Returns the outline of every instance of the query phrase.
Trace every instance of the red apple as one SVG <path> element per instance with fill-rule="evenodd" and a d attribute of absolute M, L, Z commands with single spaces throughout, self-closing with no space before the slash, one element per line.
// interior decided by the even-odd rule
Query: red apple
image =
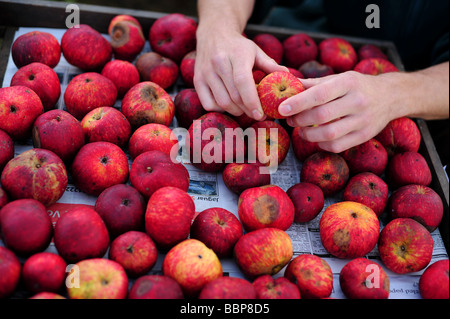
<path fill-rule="evenodd" d="M 87 194 L 97 196 L 107 188 L 117 184 L 122 184 L 127 182 L 129 174 L 129 164 L 127 156 L 121 148 L 114 144 L 107 142 L 94 142 L 84 145 L 78 152 L 72 164 L 72 175 L 74 183 L 78 188 Z"/>
<path fill-rule="evenodd" d="M 58 253 L 67 263 L 76 263 L 82 260 L 92 258 L 100 258 L 104 256 L 109 246 L 109 242 L 110 238 L 105 224 L 100 216 L 94 209 L 87 206 L 78 206 L 60 216 L 56 224 L 54 230 L 54 243 Z"/>
<path fill-rule="evenodd" d="M 287 278 L 283 277 L 274 278 L 269 275 L 263 275 L 256 278 L 252 283 L 256 291 L 257 299 L 301 299 L 300 289 L 293 283 L 288 280 Z"/>
<path fill-rule="evenodd" d="M 265 274 L 274 275 L 280 272 L 289 262 L 293 255 L 293 248 L 291 240 L 288 234 L 284 231 L 277 228 L 263 228 L 246 233 L 239 239 L 234 248 L 234 258 L 238 266 L 244 275 L 252 279 Z"/>
<path fill-rule="evenodd" d="M 97 197 L 95 204 L 95 210 L 102 218 L 109 232 L 110 237 L 114 239 L 119 235 L 129 231 L 135 230 L 136 231 L 143 230 L 146 205 L 144 198 L 135 188 L 127 184 L 118 184 L 107 188 Z"/>
<path fill-rule="evenodd" d="M 427 299 L 449 299 L 449 262 L 448 258 L 443 260 L 440 260 L 433 263 L 427 268 L 421 276 L 419 280 L 419 290 L 422 298 Z"/>
<path fill-rule="evenodd" d="M 12 77 L 10 85 L 15 86 L 19 85 L 27 87 L 33 90 L 40 98 L 45 112 L 54 108 L 60 97 L 61 93 L 61 85 L 57 74 L 52 68 L 45 64 L 37 62 L 34 62 L 19 69 Z"/>
<path fill-rule="evenodd" d="M 129 89 L 140 82 L 140 78 L 139 73 L 135 65 L 127 61 L 121 60 L 112 60 L 105 65 L 102 69 L 101 74 L 112 81 L 115 85 L 117 89 L 117 98 L 122 99 Z"/>
<path fill-rule="evenodd" d="M 110 61 L 113 53 L 111 45 L 102 34 L 88 25 L 84 24 L 81 24 L 75 27 L 72 27 L 66 30 L 61 39 L 61 50 L 68 63 L 77 67 L 84 71 L 100 71 L 106 63 Z"/>
<path fill-rule="evenodd" d="M 0 129 L 0 175 L 7 163 L 14 157 L 14 153 L 15 147 L 14 142 L 10 136 L 7 133 Z"/>
<path fill-rule="evenodd" d="M 388 162 L 388 155 L 386 150 L 382 144 L 375 139 L 371 139 L 363 143 L 353 147 L 339 154 L 345 159 L 351 174 L 356 174 L 364 172 L 371 172 L 379 176 L 384 172 Z"/>
<path fill-rule="evenodd" d="M 20 154 L 8 162 L 3 171 L 1 177 L 1 185 L 11 199 L 33 198 L 46 206 L 53 204 L 59 200 L 65 192 L 68 182 L 68 177 L 65 165 L 61 159 L 54 153 L 49 150 L 34 148 Z"/>
<path fill-rule="evenodd" d="M 427 186 L 431 184 L 432 178 L 430 167 L 424 157 L 419 152 L 406 152 L 402 153 L 398 153 L 391 158 L 386 169 L 386 173 L 388 181 L 393 188 L 396 188 L 410 184 L 415 184 Z"/>
<path fill-rule="evenodd" d="M 302 299 L 318 299 L 327 298 L 330 296 L 333 289 L 333 273 L 328 263 L 322 258 L 318 256 L 310 254 L 303 254 L 297 256 L 289 262 L 284 274 L 285 278 L 296 284 L 300 291 Z"/>
<path fill-rule="evenodd" d="M 0 187 L 0 209 L 6 205 L 9 201 L 9 199 L 5 191 Z"/>
<path fill-rule="evenodd" d="M 102 258 L 91 258 L 93 259 L 82 260 L 75 264 L 76 270 L 79 277 L 79 286 L 75 285 L 67 287 L 67 292 L 70 299 L 124 299 L 127 297 L 129 281 L 125 271 L 121 265 L 114 261 Z"/>
<path fill-rule="evenodd" d="M 129 22 L 134 24 L 140 26 L 140 23 L 138 19 L 130 15 L 126 14 L 121 14 L 114 16 L 111 20 L 108 27 L 108 34 L 111 34 L 112 30 L 116 23 L 123 21 Z"/>
<path fill-rule="evenodd" d="M 340 271 L 339 278 L 340 287 L 347 298 L 352 299 L 388 299 L 390 291 L 390 281 L 388 276 L 382 267 L 377 263 L 366 258 L 359 257 L 351 260 L 347 263 L 344 266 Z"/>
<path fill-rule="evenodd" d="M 262 186 L 270 184 L 271 180 L 270 174 L 265 174 L 260 171 L 261 165 L 254 163 L 231 163 L 227 164 L 222 174 L 223 180 L 228 189 L 229 189 L 236 194 L 240 195 L 243 191 L 250 188 Z"/>
<path fill-rule="evenodd" d="M 183 299 L 184 297 L 183 292 L 180 285 L 172 278 L 167 276 L 161 275 L 146 275 L 138 278 L 132 285 L 129 291 L 128 299 Z"/>
<path fill-rule="evenodd" d="M 286 99 L 304 91 L 305 89 L 300 80 L 290 72 L 284 72 L 280 71 L 269 74 L 261 80 L 257 86 L 257 90 L 264 113 L 274 119 L 282 119 L 287 117 L 280 114 L 278 110 L 279 105 Z"/>
<path fill-rule="evenodd" d="M 21 270 L 22 266 L 17 256 L 9 249 L 0 245 L 0 272 L 2 275 L 0 278 L 0 300 L 11 296 L 19 285 L 20 278 L 21 274 Z"/>
<path fill-rule="evenodd" d="M 247 280 L 242 278 L 234 277 L 219 277 L 209 282 L 204 286 L 199 294 L 198 299 L 256 299 L 256 291 L 252 284 Z"/>
<path fill-rule="evenodd" d="M 299 33 L 288 37 L 287 39 L 283 41 L 284 57 L 284 62 L 286 66 L 291 67 L 297 69 L 303 64 L 308 61 L 315 60 L 318 55 L 318 47 L 314 40 L 309 36 L 303 33 Z"/>
<path fill-rule="evenodd" d="M 358 59 L 361 60 L 372 58 L 381 58 L 387 60 L 388 60 L 387 56 L 384 54 L 380 47 L 377 46 L 372 44 L 367 44 L 360 47 L 357 52 L 358 54 Z"/>
<path fill-rule="evenodd" d="M 243 228 L 238 218 L 234 214 L 227 210 L 219 207 L 211 207 L 200 212 L 195 218 L 191 226 L 190 233 L 190 238 L 198 239 L 215 252 L 219 258 L 231 257 L 234 246 L 239 238 L 243 235 Z"/>
<path fill-rule="evenodd" d="M 249 127 L 254 130 L 255 138 L 249 138 L 247 147 L 249 154 L 255 154 L 254 158 L 260 163 L 271 168 L 277 167 L 286 159 L 290 146 L 290 137 L 286 130 L 279 124 L 270 120 L 256 122 Z"/>
<path fill-rule="evenodd" d="M 324 207 L 324 197 L 323 192 L 320 187 L 314 184 L 305 182 L 301 182 L 296 184 L 295 184 L 288 189 L 286 193 L 289 196 L 293 203 L 295 211 L 294 216 L 294 222 L 301 223 L 309 222 L 315 218 L 321 212 Z"/>
<path fill-rule="evenodd" d="M 343 201 L 354 201 L 365 205 L 372 209 L 378 217 L 381 217 L 388 203 L 389 191 L 388 186 L 385 181 L 373 173 L 369 172 L 363 172 L 351 177 L 344 190 L 343 197 Z"/>
<path fill-rule="evenodd" d="M 238 124 L 228 116 L 217 112 L 208 112 L 193 122 L 188 131 L 186 138 L 186 145 L 189 149 L 189 154 L 192 165 L 202 170 L 210 172 L 218 172 L 224 169 L 227 163 L 243 160 L 245 152 L 244 135 Z"/>
<path fill-rule="evenodd" d="M 59 42 L 51 33 L 39 31 L 32 31 L 18 37 L 13 43 L 11 50 L 11 54 L 14 62 L 17 67 L 20 68 L 28 64 L 35 62 L 39 62 L 47 65 L 52 68 L 56 67 L 60 60 L 61 54 L 61 48 Z"/>
<path fill-rule="evenodd" d="M 109 28 L 110 44 L 114 54 L 115 59 L 130 61 L 132 61 L 140 54 L 144 47 L 145 43 L 145 39 L 141 25 L 136 19 L 132 20 L 124 19 L 113 19 L 110 23 Z"/>
<path fill-rule="evenodd" d="M 157 150 L 162 152 L 170 156 L 178 153 L 178 141 L 172 130 L 168 127 L 162 124 L 154 123 L 146 124 L 138 128 L 132 135 L 129 141 L 128 149 L 131 157 L 133 159 L 145 152 Z"/>
<path fill-rule="evenodd" d="M 406 185 L 395 190 L 391 195 L 389 199 L 389 207 L 388 212 L 391 218 L 412 218 L 419 222 L 428 230 L 432 232 L 438 228 L 442 220 L 444 211 L 443 202 L 439 195 L 432 189 L 426 186 L 420 185 L 413 184 L 409 185 Z"/>
<path fill-rule="evenodd" d="M 345 201 L 335 203 L 327 207 L 323 213 L 320 220 L 319 226 L 321 242 L 326 250 L 335 257 L 342 258 L 353 258 L 362 257 L 371 252 L 375 247 L 379 238 L 380 228 L 380 224 L 377 216 L 372 209 L 360 203 L 349 201 Z"/>
<path fill-rule="evenodd" d="M 180 74 L 183 81 L 185 85 L 189 88 L 194 88 L 194 81 L 193 83 L 195 66 L 196 54 L 196 50 L 193 50 L 185 55 L 181 61 L 180 64 Z"/>
<path fill-rule="evenodd" d="M 238 204 L 238 210 L 239 218 L 245 230 L 248 232 L 263 228 L 277 228 L 285 231 L 291 226 L 294 220 L 295 209 L 291 199 L 290 198 L 283 189 L 275 185 L 264 185 L 266 186 L 257 187 L 248 189 L 241 193 Z"/>
<path fill-rule="evenodd" d="M 300 79 L 304 79 L 305 78 L 303 74 L 297 69 L 292 68 L 288 68 L 289 72 L 293 74 L 295 76 Z"/>
<path fill-rule="evenodd" d="M 313 61 L 308 61 L 304 63 L 299 67 L 299 71 L 302 73 L 305 78 L 319 78 L 334 74 L 336 74 L 331 66 L 325 64 L 321 64 L 321 63 L 315 60 L 311 60 Z"/>
<path fill-rule="evenodd" d="M 195 213 L 195 205 L 193 200 L 187 192 L 176 187 L 167 186 L 156 190 L 150 198 L 148 202 L 145 214 L 145 228 L 146 232 L 154 241 L 159 248 L 167 250 L 189 237 L 191 224 Z M 175 219 L 177 222 L 173 223 Z"/>
<path fill-rule="evenodd" d="M 178 122 L 178 126 L 188 129 L 192 125 L 193 121 L 199 118 L 203 115 L 207 113 L 203 107 L 198 96 L 197 91 L 193 88 L 182 89 L 182 90 L 178 92 L 174 99 L 175 109 L 175 115 Z"/>
<path fill-rule="evenodd" d="M 419 129 L 416 123 L 411 119 L 406 117 L 402 117 L 389 122 L 387 125 L 375 138 L 378 141 L 384 146 L 387 152 L 389 157 L 391 157 L 395 154 L 405 152 L 407 151 L 418 152 L 420 146 L 421 140 L 421 134 Z"/>
<path fill-rule="evenodd" d="M 156 246 L 152 239 L 145 233 L 140 231 L 128 231 L 115 238 L 111 243 L 109 251 L 109 259 L 113 260 L 122 265 L 129 277 L 136 278 L 144 275 L 152 269 L 156 263 L 158 256 L 158 254 Z"/>
<path fill-rule="evenodd" d="M 320 61 L 324 64 L 331 66 L 336 73 L 339 73 L 352 70 L 355 66 L 357 62 L 358 58 L 354 48 L 347 40 L 340 38 L 328 38 L 319 43 L 319 51 Z"/>
<path fill-rule="evenodd" d="M 157 150 L 145 152 L 136 157 L 131 165 L 130 172 L 130 183 L 148 200 L 154 192 L 163 187 L 170 186 L 178 188 L 186 192 L 189 188 L 190 176 L 188 171 L 182 163 L 174 161 L 169 155 Z"/>
<path fill-rule="evenodd" d="M 187 297 L 197 297 L 204 286 L 215 279 L 223 276 L 222 266 L 219 259 L 215 253 L 199 240 L 193 239 L 186 239 L 169 250 L 164 259 L 162 266 L 163 274 L 176 280 L 183 290 L 183 294 Z"/>
<path fill-rule="evenodd" d="M 359 72 L 364 74 L 375 75 L 392 72 L 397 72 L 400 70 L 393 64 L 386 59 L 376 58 L 371 58 L 362 60 L 354 66 L 354 71 Z"/>
<path fill-rule="evenodd" d="M 262 79 L 266 76 L 267 76 L 267 73 L 266 73 L 261 70 L 257 69 L 253 69 L 252 73 L 255 83 L 255 84 L 259 84 Z M 254 121 L 256 121 L 255 119 Z"/>
<path fill-rule="evenodd" d="M 284 50 L 283 45 L 278 38 L 271 34 L 267 33 L 258 33 L 253 39 L 254 42 L 271 58 L 278 64 L 281 64 L 283 56 Z"/>
<path fill-rule="evenodd" d="M 41 292 L 50 292 L 59 293 L 64 286 L 66 277 L 66 267 L 67 265 L 63 258 L 57 254 L 49 252 L 39 252 L 29 257 L 23 265 L 22 274 L 22 280 L 27 290 L 35 294 Z"/>
<path fill-rule="evenodd" d="M 396 218 L 388 223 L 382 230 L 379 237 L 378 246 L 380 257 L 386 267 L 395 273 L 400 274 L 405 274 L 419 271 L 425 268 L 431 261 L 434 243 L 429 231 L 422 225 L 418 222 L 410 218 Z"/>
<path fill-rule="evenodd" d="M 177 63 L 179 63 L 185 55 L 195 49 L 196 45 L 196 38 L 197 22 L 192 18 L 180 13 L 170 13 L 159 18 L 151 25 L 149 33 L 149 40 L 152 50 L 175 61 Z"/>
<path fill-rule="evenodd" d="M 129 90 L 122 100 L 121 111 L 127 118 L 132 126 L 132 129 L 135 130 L 141 126 L 150 123 L 157 123 L 169 126 L 173 119 L 175 112 L 175 107 L 172 99 L 168 93 L 161 87 L 157 84 L 152 82 L 147 81 L 138 83 Z"/>
<path fill-rule="evenodd" d="M 36 148 L 40 148 L 49 150 L 53 152 L 61 158 L 65 164 L 70 164 L 79 150 L 85 143 L 85 137 L 82 126 L 78 120 L 68 112 L 59 109 L 55 109 L 46 112 L 40 115 L 34 122 L 32 130 L 32 136 L 33 146 Z"/>
<path fill-rule="evenodd" d="M 0 130 L 2 130 L 6 133 L 15 141 L 20 140 L 24 140 L 30 137 L 33 123 L 38 116 L 44 112 L 44 109 L 41 101 L 38 95 L 30 88 L 23 86 L 14 86 L 8 87 L 0 88 Z"/>
<path fill-rule="evenodd" d="M 33 199 L 19 199 L 6 204 L 0 211 L 0 222 L 2 237 L 3 241 L 8 248 L 18 255 L 29 256 L 44 250 L 49 246 L 53 233 L 53 229 L 50 217 L 47 213 L 45 206 Z"/>
<path fill-rule="evenodd" d="M 150 81 L 155 83 L 162 87 L 163 89 L 167 89 L 173 85 L 178 78 L 179 74 L 179 68 L 177 64 L 171 59 L 163 56 L 155 52 L 147 52 L 139 56 L 136 62 L 136 67 L 140 75 L 140 81 Z"/>
<path fill-rule="evenodd" d="M 29 299 L 46 299 L 44 300 L 53 299 L 66 299 L 65 297 L 59 294 L 51 292 L 39 292 L 41 293 L 37 293 L 30 297 Z"/>
<path fill-rule="evenodd" d="M 318 145 L 318 143 L 314 142 L 310 142 L 303 138 L 300 133 L 301 127 L 295 127 L 292 132 L 291 135 L 292 147 L 294 154 L 299 161 L 303 162 L 311 155 L 322 150 Z"/>
<path fill-rule="evenodd" d="M 126 146 L 131 135 L 131 126 L 126 117 L 118 110 L 113 107 L 103 106 L 105 107 L 99 107 L 92 110 L 85 115 L 81 121 L 81 123 L 84 133 L 86 143 L 99 142 L 101 141 L 113 143 L 122 148 Z"/>
<path fill-rule="evenodd" d="M 68 84 L 64 94 L 64 99 L 65 105 L 69 113 L 79 120 L 80 120 L 89 112 L 97 107 L 108 106 L 114 106 L 117 96 L 117 89 L 114 83 L 106 77 L 98 73 L 92 72 L 87 72 L 75 76 Z"/>
<path fill-rule="evenodd" d="M 303 163 L 300 175 L 300 180 L 304 182 L 315 184 L 321 188 L 325 197 L 333 195 L 343 190 L 349 178 L 349 168 L 346 162 L 340 155 L 333 153 L 321 151 L 322 152 L 317 152 L 308 157 Z"/>

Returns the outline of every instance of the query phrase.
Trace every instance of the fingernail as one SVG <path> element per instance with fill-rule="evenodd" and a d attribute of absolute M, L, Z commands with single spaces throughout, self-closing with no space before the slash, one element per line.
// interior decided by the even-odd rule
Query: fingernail
<path fill-rule="evenodd" d="M 285 115 L 289 115 L 292 110 L 292 107 L 290 105 L 286 105 L 282 104 L 281 106 L 280 104 L 279 110 L 280 114 Z"/>
<path fill-rule="evenodd" d="M 257 120 L 261 119 L 263 116 L 263 115 L 260 111 L 256 110 L 253 110 L 252 113 L 254 119 Z"/>

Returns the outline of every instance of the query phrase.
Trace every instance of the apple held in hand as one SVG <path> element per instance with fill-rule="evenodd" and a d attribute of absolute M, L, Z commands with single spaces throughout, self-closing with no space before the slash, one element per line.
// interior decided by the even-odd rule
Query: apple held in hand
<path fill-rule="evenodd" d="M 187 192 L 176 187 L 167 186 L 159 189 L 153 193 L 148 202 L 145 217 L 145 228 L 146 232 L 155 242 L 160 249 L 169 249 L 184 240 L 188 238 L 192 221 L 195 213 L 195 205 L 193 200 Z"/>
<path fill-rule="evenodd" d="M 131 158 L 134 159 L 145 152 L 152 151 L 160 151 L 170 156 L 175 155 L 178 151 L 178 141 L 175 135 L 171 129 L 165 125 L 156 123 L 149 123 L 151 124 L 146 124 L 138 128 L 132 135 L 128 144 L 128 148 Z M 173 155 L 172 152 L 176 152 Z"/>
<path fill-rule="evenodd" d="M 158 256 L 157 247 L 153 241 L 146 233 L 139 231 L 128 231 L 115 238 L 111 243 L 109 251 L 109 259 L 116 261 L 124 268 L 128 276 L 135 278 L 142 276 L 149 272 L 155 266 Z"/>
<path fill-rule="evenodd" d="M 256 299 L 256 291 L 252 284 L 247 280 L 242 278 L 234 277 L 219 277 L 207 283 L 202 289 L 197 299 Z"/>
<path fill-rule="evenodd" d="M 93 142 L 85 145 L 78 152 L 72 164 L 72 175 L 75 185 L 87 194 L 97 196 L 107 188 L 117 184 L 123 184 L 127 182 L 129 175 L 129 164 L 127 156 L 122 149 L 113 143 L 105 142 Z"/>
<path fill-rule="evenodd" d="M 304 91 L 305 88 L 299 79 L 289 72 L 273 72 L 262 79 L 257 86 L 257 90 L 264 113 L 268 116 L 274 119 L 282 119 L 287 117 L 281 115 L 278 110 L 279 105 L 286 99 Z"/>
<path fill-rule="evenodd" d="M 175 61 L 178 64 L 186 54 L 194 50 L 196 46 L 196 38 L 197 22 L 193 19 L 185 15 L 178 13 L 171 13 L 157 19 L 150 28 L 149 33 L 149 40 L 152 50 Z"/>
<path fill-rule="evenodd" d="M 9 249 L 0 245 L 0 272 L 3 276 L 0 276 L 0 299 L 6 298 L 13 294 L 17 287 L 18 287 L 21 276 L 21 269 L 22 267 L 20 262 L 16 255 Z"/>
<path fill-rule="evenodd" d="M 96 108 L 105 106 L 112 107 L 116 101 L 117 95 L 117 89 L 114 83 L 106 77 L 98 73 L 92 72 L 87 72 L 75 76 L 68 84 L 64 94 L 64 101 L 68 112 L 81 121 L 87 113 Z"/>
<path fill-rule="evenodd" d="M 229 211 L 219 207 L 213 207 L 204 210 L 197 215 L 192 223 L 190 230 L 190 237 L 201 241 L 214 251 L 219 258 L 231 257 L 234 246 L 239 238 L 243 235 L 243 228 L 238 218 L 234 214 Z"/>
<path fill-rule="evenodd" d="M 139 73 L 135 65 L 127 61 L 119 60 L 112 60 L 105 65 L 100 74 L 112 81 L 115 85 L 117 89 L 117 98 L 122 99 L 129 89 L 140 82 L 140 78 Z"/>
<path fill-rule="evenodd" d="M 442 221 L 444 209 L 442 200 L 438 194 L 432 189 L 426 186 L 410 184 L 399 188 L 392 193 L 389 199 L 389 215 L 392 219 L 399 218 L 411 218 L 422 224 L 428 231 L 432 232 L 437 229 L 441 222 Z"/>
<path fill-rule="evenodd" d="M 390 281 L 388 276 L 382 267 L 375 262 L 365 258 L 360 257 L 350 260 L 341 270 L 339 276 L 340 287 L 348 299 L 388 299 L 390 291 Z"/>
<path fill-rule="evenodd" d="M 264 228 L 252 231 L 245 234 L 239 239 L 234 248 L 234 257 L 237 264 L 245 276 L 252 278 L 267 274 L 274 275 L 281 271 L 281 269 L 289 263 L 293 255 L 293 248 L 291 240 L 286 232 L 277 228 Z"/>
<path fill-rule="evenodd" d="M 168 276 L 160 275 L 146 275 L 140 277 L 136 279 L 129 291 L 128 299 L 183 299 L 184 297 L 181 287 L 176 280 Z"/>
<path fill-rule="evenodd" d="M 122 148 L 126 146 L 131 135 L 131 125 L 123 114 L 118 110 L 113 107 L 103 106 L 105 107 L 99 107 L 94 109 L 85 115 L 81 121 L 81 125 L 84 132 L 86 143 L 99 142 L 101 141 L 113 143 Z"/>
<path fill-rule="evenodd" d="M 449 259 L 443 259 L 435 262 L 428 267 L 421 276 L 419 282 L 419 290 L 422 298 L 427 299 L 449 299 Z"/>
<path fill-rule="evenodd" d="M 352 258 L 363 257 L 374 249 L 378 241 L 380 230 L 380 226 L 378 218 L 372 209 L 360 203 L 349 201 L 344 201 L 333 204 L 327 207 L 323 213 L 320 220 L 319 226 L 321 242 L 326 250 L 335 257 L 342 258 Z"/>
<path fill-rule="evenodd" d="M 109 242 L 110 238 L 106 226 L 98 213 L 94 209 L 87 206 L 79 206 L 62 215 L 57 222 L 54 231 L 54 240 L 55 246 L 60 256 L 68 263 L 75 263 L 88 258 L 100 258 L 104 256 L 109 246 Z"/>
<path fill-rule="evenodd" d="M 294 222 L 301 223 L 309 222 L 319 215 L 323 208 L 325 199 L 321 188 L 314 184 L 305 182 L 301 182 L 296 184 L 295 184 L 288 189 L 286 193 L 290 198 L 293 202 L 295 211 L 294 216 Z"/>
<path fill-rule="evenodd" d="M 40 98 L 45 111 L 53 109 L 58 101 L 61 94 L 61 85 L 57 74 L 52 68 L 45 64 L 37 62 L 34 62 L 19 69 L 12 77 L 10 85 L 15 86 L 19 85 L 27 87 L 33 90 Z"/>
<path fill-rule="evenodd" d="M 294 220 L 295 209 L 291 199 L 289 197 L 284 190 L 275 185 L 268 185 L 247 189 L 239 196 L 238 209 L 239 218 L 243 225 L 244 229 L 248 232 L 263 228 L 277 228 L 285 231 L 291 226 Z"/>
<path fill-rule="evenodd" d="M 68 177 L 65 165 L 61 159 L 54 153 L 49 150 L 34 148 L 20 154 L 8 162 L 4 168 L 1 177 L 1 185 L 11 199 L 16 199 L 31 198 L 37 200 L 47 207 L 59 200 L 63 195 L 68 183 Z"/>
<path fill-rule="evenodd" d="M 34 122 L 32 130 L 32 136 L 33 146 L 36 148 L 46 149 L 53 152 L 60 157 L 63 162 L 67 165 L 71 164 L 75 156 L 79 150 L 85 143 L 85 137 L 82 126 L 78 120 L 68 112 L 59 109 L 55 109 L 46 112 L 40 115 Z"/>
<path fill-rule="evenodd" d="M 127 184 L 116 184 L 104 190 L 98 197 L 95 203 L 95 210 L 102 218 L 109 232 L 111 238 L 115 238 L 119 235 L 132 230 L 138 231 L 144 229 L 144 219 L 146 204 L 144 197 L 133 187 Z"/>
<path fill-rule="evenodd" d="M 263 275 L 256 278 L 252 283 L 256 291 L 257 299 L 301 299 L 300 289 L 293 283 L 284 277 L 280 277 L 276 278 L 276 279 L 269 275 Z"/>
<path fill-rule="evenodd" d="M 34 254 L 27 259 L 23 265 L 22 274 L 22 280 L 28 291 L 35 294 L 41 292 L 52 292 L 57 293 L 62 291 L 60 290 L 64 287 L 66 276 L 66 267 L 67 265 L 63 258 L 57 254 L 48 252 L 41 252 Z"/>
<path fill-rule="evenodd" d="M 175 112 L 174 102 L 170 96 L 162 87 L 155 83 L 148 81 L 137 83 L 129 90 L 122 100 L 121 111 L 127 118 L 132 126 L 132 130 L 135 130 L 143 125 L 151 123 L 157 123 L 169 126 L 173 119 Z"/>
<path fill-rule="evenodd" d="M 250 188 L 262 186 L 270 184 L 270 174 L 265 174 L 260 172 L 261 165 L 254 163 L 230 163 L 224 168 L 222 175 L 225 185 L 233 192 L 239 195 L 245 190 Z"/>
<path fill-rule="evenodd" d="M 99 71 L 103 68 L 105 64 L 111 60 L 113 53 L 111 45 L 102 34 L 88 25 L 84 24 L 81 24 L 76 27 L 72 27 L 66 30 L 61 39 L 61 50 L 66 61 L 84 71 Z"/>
<path fill-rule="evenodd" d="M 125 299 L 127 296 L 129 280 L 123 267 L 115 261 L 103 258 L 93 258 L 80 261 L 74 265 L 69 276 L 73 274 L 79 275 L 79 287 L 76 285 L 71 285 L 67 287 L 67 292 L 70 299 Z"/>
<path fill-rule="evenodd" d="M 13 43 L 11 50 L 11 55 L 16 66 L 19 68 L 34 62 L 39 62 L 49 66 L 50 68 L 54 68 L 59 63 L 61 55 L 61 48 L 58 41 L 51 33 L 39 31 L 32 31 L 18 37 Z"/>
<path fill-rule="evenodd" d="M 6 204 L 0 211 L 0 228 L 2 235 L 2 239 L 6 246 L 16 254 L 24 256 L 29 256 L 44 250 L 49 246 L 53 235 L 53 228 L 51 220 L 44 205 L 33 199 L 19 199 Z"/>
<path fill-rule="evenodd" d="M 171 59 L 161 55 L 155 52 L 146 52 L 139 56 L 136 62 L 136 67 L 140 75 L 140 81 L 150 81 L 155 83 L 162 87 L 163 89 L 167 89 L 173 85 L 178 78 L 179 72 L 179 68 L 177 64 Z"/>
<path fill-rule="evenodd" d="M 12 86 L 10 87 L 0 88 L 0 129 L 7 133 L 14 141 L 24 140 L 30 137 L 33 124 L 37 117 L 43 113 L 44 109 L 41 101 L 38 95 L 30 88 L 23 86 Z"/>
<path fill-rule="evenodd" d="M 190 177 L 189 172 L 183 164 L 175 161 L 167 154 L 157 150 L 145 152 L 136 157 L 131 165 L 130 174 L 130 183 L 148 200 L 154 192 L 164 187 L 175 187 L 187 193 L 189 187 Z"/>
<path fill-rule="evenodd" d="M 381 259 L 388 269 L 398 274 L 404 274 L 419 271 L 425 268 L 431 261 L 434 244 L 434 242 L 428 230 L 418 222 L 410 218 L 396 218 L 388 223 L 382 230 L 379 237 L 378 248 Z"/>
<path fill-rule="evenodd" d="M 389 157 L 391 157 L 397 153 L 401 153 L 409 151 L 414 152 L 418 152 L 420 146 L 421 140 L 421 134 L 419 129 L 416 123 L 412 119 L 405 117 L 400 117 L 402 118 L 395 119 L 388 123 L 387 126 L 374 138 L 378 141 L 384 146 L 387 152 Z"/>
<path fill-rule="evenodd" d="M 183 290 L 183 294 L 187 297 L 197 297 L 204 286 L 215 279 L 223 276 L 222 267 L 219 259 L 215 253 L 199 240 L 193 239 L 187 239 L 172 247 L 164 258 L 162 268 L 163 274 L 176 280 Z"/>
<path fill-rule="evenodd" d="M 318 256 L 310 254 L 303 254 L 296 257 L 290 261 L 285 271 L 284 276 L 290 281 L 296 284 L 300 291 L 302 299 L 317 299 L 329 297 L 333 289 L 333 276 L 332 271 L 328 263 L 323 259 Z"/>
<path fill-rule="evenodd" d="M 320 61 L 324 64 L 331 66 L 336 73 L 339 73 L 352 70 L 355 66 L 358 60 L 358 58 L 354 48 L 349 42 L 344 39 L 340 38 L 328 38 L 319 43 L 319 51 Z"/>
<path fill-rule="evenodd" d="M 388 186 L 385 181 L 373 173 L 369 172 L 363 172 L 351 177 L 344 190 L 343 196 L 343 200 L 357 202 L 366 205 L 372 209 L 378 217 L 381 217 L 388 203 L 389 193 Z"/>
<path fill-rule="evenodd" d="M 320 151 L 322 152 L 317 152 L 308 157 L 303 163 L 300 175 L 300 180 L 303 182 L 313 183 L 321 188 L 325 197 L 333 195 L 343 190 L 349 178 L 349 167 L 343 157 L 337 154 L 328 152 Z"/>

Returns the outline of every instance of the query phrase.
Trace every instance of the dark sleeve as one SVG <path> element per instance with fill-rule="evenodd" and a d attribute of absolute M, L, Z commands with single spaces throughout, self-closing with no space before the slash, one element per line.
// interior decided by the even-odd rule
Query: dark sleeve
<path fill-rule="evenodd" d="M 449 32 L 447 32 L 441 36 L 436 43 L 432 51 L 430 64 L 432 65 L 436 65 L 445 62 L 449 61 Z"/>

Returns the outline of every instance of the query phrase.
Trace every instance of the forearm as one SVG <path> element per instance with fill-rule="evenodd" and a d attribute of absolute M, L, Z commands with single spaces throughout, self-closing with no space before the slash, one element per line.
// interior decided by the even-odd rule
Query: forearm
<path fill-rule="evenodd" d="M 426 120 L 445 119 L 449 117 L 449 63 L 447 62 L 419 71 L 410 73 L 386 74 L 384 75 L 387 81 L 392 81 L 392 86 L 396 88 L 398 108 L 393 111 L 396 117 L 406 116 L 414 118 L 421 118 Z"/>

